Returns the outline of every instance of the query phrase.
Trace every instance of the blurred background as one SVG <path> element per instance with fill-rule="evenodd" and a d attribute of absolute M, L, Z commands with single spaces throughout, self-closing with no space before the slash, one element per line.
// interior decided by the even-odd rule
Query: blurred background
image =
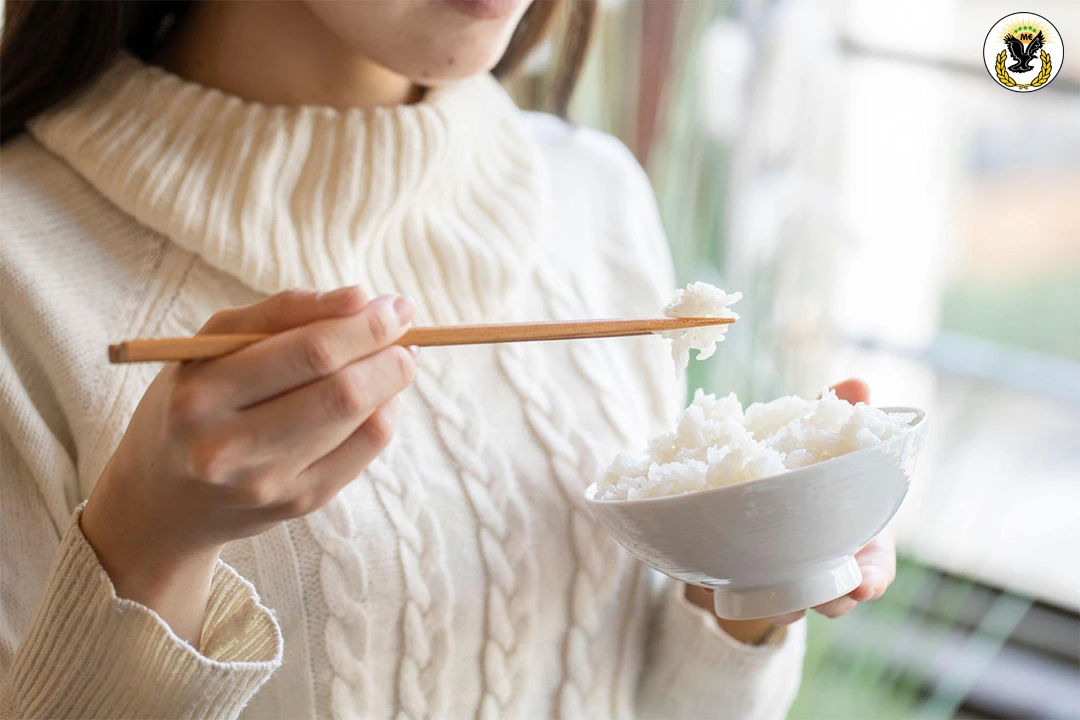
<path fill-rule="evenodd" d="M 898 521 L 902 556 L 896 583 L 885 598 L 835 622 L 812 616 L 804 684 L 791 718 L 1080 718 L 1080 252 L 1080 54 L 1080 2 L 1015 3 L 955 1 L 888 3 L 868 0 L 720 2 L 705 0 L 609 0 L 601 4 L 598 32 L 571 115 L 576 122 L 614 133 L 633 150 L 652 178 L 682 283 L 700 278 L 747 295 L 737 308 L 743 319 L 713 360 L 692 367 L 691 387 L 738 393 L 745 403 L 791 393 L 814 395 L 828 382 L 856 375 L 872 384 L 874 404 L 923 406 L 931 414 L 933 439 Z M 999 18 L 1017 11 L 1038 12 L 1055 24 L 1066 45 L 1062 70 L 1046 88 L 1027 96 L 1002 89 L 981 62 L 984 37 Z M 541 106 L 551 52 L 539 52 L 511 89 L 524 106 Z"/>

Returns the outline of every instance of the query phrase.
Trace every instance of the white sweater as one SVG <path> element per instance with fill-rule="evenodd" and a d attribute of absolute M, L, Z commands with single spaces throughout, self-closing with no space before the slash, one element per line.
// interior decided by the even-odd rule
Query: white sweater
<path fill-rule="evenodd" d="M 201 87 L 124 56 L 84 94 L 31 124 L 30 131 L 3 147 L 0 246 L 3 309 L 0 460 L 0 715 L 44 717 L 631 717 L 782 717 L 797 688 L 804 640 L 801 623 L 760 648 L 741 645 L 722 633 L 711 614 L 688 604 L 678 583 L 654 594 L 649 573 L 612 542 L 582 503 L 582 491 L 617 449 L 639 446 L 670 419 L 681 398 L 664 342 L 659 338 L 427 349 L 391 448 L 323 510 L 251 539 L 229 543 L 215 578 L 199 652 L 181 640 L 149 608 L 119 598 L 77 526 L 77 512 L 124 431 L 133 409 L 160 365 L 108 366 L 106 344 L 127 337 L 192 335 L 211 313 L 294 286 L 328 289 L 355 282 L 376 293 L 403 292 L 418 300 L 418 324 L 655 315 L 674 289 L 671 265 L 647 179 L 625 149 L 607 136 L 518 110 L 489 76 L 431 92 L 423 104 L 367 111 L 262 106 Z"/>

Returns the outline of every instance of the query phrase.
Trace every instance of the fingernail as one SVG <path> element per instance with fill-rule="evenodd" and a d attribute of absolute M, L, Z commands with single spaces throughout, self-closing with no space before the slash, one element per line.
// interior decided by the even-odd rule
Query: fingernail
<path fill-rule="evenodd" d="M 408 348 L 414 357 L 414 359 L 419 357 L 421 351 L 419 346 L 415 345 L 412 345 Z"/>
<path fill-rule="evenodd" d="M 393 308 L 397 315 L 399 320 L 403 325 L 409 323 L 415 315 L 416 308 L 415 303 L 412 299 L 406 296 L 400 296 L 393 302 Z"/>

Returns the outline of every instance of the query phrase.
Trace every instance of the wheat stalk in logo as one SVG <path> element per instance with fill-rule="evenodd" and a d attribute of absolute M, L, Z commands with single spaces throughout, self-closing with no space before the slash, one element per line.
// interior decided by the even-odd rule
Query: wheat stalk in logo
<path fill-rule="evenodd" d="M 995 72 L 998 80 L 1007 87 L 1015 87 L 1017 84 L 1009 74 L 1005 68 L 1005 63 L 1007 51 L 1003 49 L 996 59 L 995 66 Z"/>
<path fill-rule="evenodd" d="M 1041 86 L 1049 80 L 1052 70 L 1052 61 L 1050 55 L 1045 50 L 1041 51 L 1041 66 L 1040 71 L 1030 84 L 1022 84 L 1018 85 L 1008 72 L 1005 66 L 1007 51 L 1003 50 L 996 56 L 995 67 L 995 73 L 998 80 L 1006 87 L 1015 87 L 1020 90 Z"/>

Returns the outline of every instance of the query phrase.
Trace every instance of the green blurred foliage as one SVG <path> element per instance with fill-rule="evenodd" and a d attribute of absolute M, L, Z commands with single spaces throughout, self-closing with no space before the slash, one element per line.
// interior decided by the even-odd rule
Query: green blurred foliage
<path fill-rule="evenodd" d="M 1029 281 L 1006 283 L 994 283 L 959 280 L 949 287 L 942 304 L 942 328 L 998 342 L 1003 345 L 1044 353 L 1080 362 L 1080 324 L 1076 319 L 1080 302 L 1080 271 L 1071 271 L 1056 276 Z"/>

